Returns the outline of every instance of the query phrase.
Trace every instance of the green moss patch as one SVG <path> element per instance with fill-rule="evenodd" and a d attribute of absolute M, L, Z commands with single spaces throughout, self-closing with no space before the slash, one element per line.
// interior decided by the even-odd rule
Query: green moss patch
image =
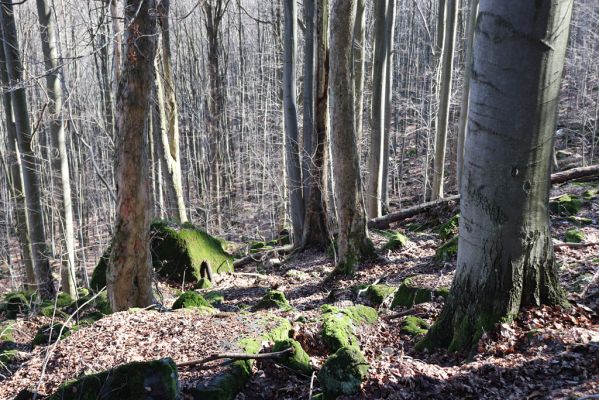
<path fill-rule="evenodd" d="M 387 298 L 395 293 L 396 288 L 385 285 L 382 285 L 374 285 L 368 286 L 366 292 L 366 296 L 371 303 L 378 306 L 382 304 L 385 300 Z"/>
<path fill-rule="evenodd" d="M 11 364 L 19 359 L 19 352 L 16 350 L 3 350 L 5 351 L 0 351 L 0 365 L 4 364 L 5 365 Z"/>
<path fill-rule="evenodd" d="M 3 301 L 0 305 L 0 312 L 4 312 L 6 319 L 14 319 L 21 315 L 27 314 L 32 310 L 32 306 L 35 302 L 36 298 L 36 294 L 33 292 L 26 292 L 23 291 L 19 292 L 13 292 L 6 294 Z"/>
<path fill-rule="evenodd" d="M 189 291 L 180 295 L 174 303 L 172 307 L 173 310 L 185 308 L 190 308 L 211 307 L 211 304 L 202 296 L 196 292 Z"/>
<path fill-rule="evenodd" d="M 413 316 L 407 316 L 403 321 L 401 325 L 401 331 L 411 336 L 415 336 L 422 335 L 426 334 L 430 326 L 426 321 L 420 318 Z"/>
<path fill-rule="evenodd" d="M 593 220 L 589 218 L 574 216 L 570 216 L 569 218 L 568 216 L 568 221 L 573 223 L 577 225 L 578 226 L 582 226 L 591 225 L 593 222 Z"/>
<path fill-rule="evenodd" d="M 572 230 L 568 230 L 565 234 L 565 241 L 568 243 L 580 243 L 584 241 L 586 237 L 586 235 L 582 231 L 575 229 L 570 229 Z"/>
<path fill-rule="evenodd" d="M 589 201 L 593 200 L 599 196 L 599 188 L 591 188 L 593 189 L 586 190 L 582 195 L 582 196 L 585 200 L 589 200 Z"/>
<path fill-rule="evenodd" d="M 557 214 L 567 216 L 572 215 L 576 215 L 580 210 L 583 204 L 583 200 L 577 196 L 568 194 L 565 194 L 560 197 L 554 200 L 550 201 L 549 208 L 552 214 Z"/>
<path fill-rule="evenodd" d="M 198 282 L 194 287 L 196 289 L 207 289 L 212 287 L 213 286 L 210 280 L 206 278 L 201 278 Z"/>
<path fill-rule="evenodd" d="M 320 371 L 318 375 L 318 379 L 321 385 L 323 391 L 324 399 L 335 399 L 339 396 L 356 394 L 359 392 L 362 382 L 367 376 L 369 366 L 359 348 L 352 346 L 341 348 L 327 359 Z"/>
<path fill-rule="evenodd" d="M 458 231 L 460 214 L 456 214 L 446 222 L 436 229 L 439 235 L 442 240 L 446 241 L 457 235 Z"/>
<path fill-rule="evenodd" d="M 33 345 L 46 345 L 51 344 L 70 335 L 71 332 L 69 328 L 62 324 L 58 323 L 48 324 L 42 326 L 38 329 L 36 334 L 33 340 Z"/>
<path fill-rule="evenodd" d="M 411 307 L 414 305 L 431 301 L 432 297 L 435 293 L 433 290 L 416 286 L 413 282 L 413 278 L 406 278 L 400 286 L 395 294 L 394 298 L 391 305 L 391 309 L 398 306 Z"/>
<path fill-rule="evenodd" d="M 113 369 L 96 374 L 83 376 L 75 381 L 62 385 L 55 394 L 51 396 L 48 400 L 76 400 L 109 399 L 145 400 L 150 399 L 173 400 L 177 399 L 179 394 L 178 377 L 176 366 L 173 360 L 169 358 L 147 362 L 135 362 L 119 366 Z"/>
<path fill-rule="evenodd" d="M 14 340 L 14 328 L 13 324 L 9 323 L 8 323 L 4 325 L 0 325 L 0 342 L 10 342 Z"/>
<path fill-rule="evenodd" d="M 361 305 L 344 308 L 339 308 L 325 304 L 321 309 L 323 316 L 321 332 L 322 338 L 329 351 L 334 352 L 343 347 L 350 346 L 357 346 L 359 343 L 355 335 L 356 325 L 367 323 L 374 323 L 378 317 L 378 313 L 375 309 Z"/>
<path fill-rule="evenodd" d="M 309 376 L 312 372 L 312 368 L 310 364 L 310 356 L 305 352 L 300 343 L 292 339 L 287 339 L 280 341 L 276 341 L 272 351 L 277 352 L 282 351 L 289 348 L 293 348 L 294 350 L 293 354 L 288 357 L 284 358 L 281 362 L 288 367 L 298 372 Z"/>
<path fill-rule="evenodd" d="M 264 296 L 256 305 L 253 310 L 270 309 L 274 308 L 284 310 L 290 310 L 291 306 L 285 296 L 283 292 L 275 290 L 269 290 Z"/>
<path fill-rule="evenodd" d="M 218 305 L 222 303 L 224 301 L 224 297 L 222 293 L 217 291 L 209 291 L 211 292 L 204 293 L 203 296 L 206 301 L 212 306 Z"/>
<path fill-rule="evenodd" d="M 435 254 L 435 259 L 439 261 L 448 261 L 452 259 L 457 255 L 458 251 L 458 241 L 459 239 L 457 235 L 440 246 L 437 250 Z"/>
<path fill-rule="evenodd" d="M 102 255 L 99 260 L 92 274 L 90 282 L 90 289 L 96 293 L 100 292 L 107 284 L 107 274 L 110 254 L 111 248 L 109 247 Z"/>
<path fill-rule="evenodd" d="M 392 251 L 400 249 L 404 247 L 409 241 L 407 236 L 400 232 L 384 232 L 384 234 L 387 239 L 387 241 L 383 248 L 386 250 L 390 250 Z"/>

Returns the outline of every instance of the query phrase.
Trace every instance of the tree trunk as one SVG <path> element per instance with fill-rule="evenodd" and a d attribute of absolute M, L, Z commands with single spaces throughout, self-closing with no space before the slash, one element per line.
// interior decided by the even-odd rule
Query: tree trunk
<path fill-rule="evenodd" d="M 449 110 L 451 101 L 452 79 L 454 51 L 457 27 L 458 7 L 458 0 L 446 0 L 444 31 L 441 53 L 440 67 L 441 69 L 439 85 L 439 109 L 437 114 L 435 142 L 435 150 L 433 171 L 432 192 L 432 200 L 436 200 L 444 196 L 443 190 L 444 178 L 446 145 L 448 133 L 448 128 Z"/>
<path fill-rule="evenodd" d="M 125 8 L 125 59 L 117 99 L 117 129 L 118 133 L 116 169 L 117 195 L 117 208 L 115 230 L 107 279 L 108 297 L 113 311 L 121 311 L 133 307 L 145 307 L 153 303 L 152 287 L 152 273 L 149 243 L 149 229 L 151 206 L 149 202 L 149 193 L 146 125 L 152 86 L 154 79 L 154 59 L 156 52 L 156 20 L 154 0 L 127 0 Z"/>
<path fill-rule="evenodd" d="M 172 59 L 170 47 L 170 26 L 169 22 L 170 0 L 161 0 L 158 9 L 158 20 L 161 32 L 161 55 L 159 65 L 163 68 L 157 68 L 156 76 L 158 101 L 159 102 L 161 123 L 162 156 L 166 167 L 165 176 L 169 189 L 169 204 L 175 203 L 177 211 L 177 220 L 182 223 L 188 222 L 183 192 L 181 174 L 181 162 L 179 146 L 179 126 L 177 105 L 172 67 Z"/>
<path fill-rule="evenodd" d="M 387 62 L 386 27 L 388 4 L 388 0 L 379 0 L 374 3 L 375 25 L 374 58 L 373 63 L 371 124 L 372 128 L 370 140 L 368 167 L 368 182 L 366 196 L 366 210 L 369 218 L 376 218 L 382 216 L 382 195 L 384 152 L 385 122 L 385 110 Z"/>
<path fill-rule="evenodd" d="M 297 27 L 297 6 L 295 0 L 284 0 L 284 59 L 283 84 L 284 106 L 286 164 L 287 176 L 287 188 L 289 192 L 290 207 L 293 235 L 293 242 L 296 246 L 300 246 L 302 238 L 304 211 L 302 188 L 301 166 L 300 162 L 296 96 L 296 49 Z"/>
<path fill-rule="evenodd" d="M 0 17 L 3 30 L 4 50 L 6 61 L 7 74 L 10 82 L 11 99 L 17 136 L 17 147 L 21 164 L 21 172 L 25 202 L 27 210 L 26 215 L 27 229 L 29 236 L 37 289 L 42 299 L 53 299 L 56 290 L 50 267 L 43 221 L 43 210 L 41 202 L 40 179 L 38 173 L 37 159 L 32 147 L 33 133 L 30 125 L 25 87 L 22 82 L 23 78 L 23 70 L 20 60 L 19 48 L 12 3 L 2 3 Z"/>
<path fill-rule="evenodd" d="M 438 320 L 419 347 L 448 347 L 452 350 L 466 349 L 476 344 L 482 333 L 493 328 L 496 323 L 514 318 L 522 307 L 566 304 L 564 294 L 559 287 L 548 218 L 551 156 L 560 86 L 565 59 L 572 8 L 571 0 L 553 0 L 541 2 L 481 0 L 475 41 L 469 128 L 470 135 L 466 144 L 462 192 L 458 266 L 449 297 Z"/>
<path fill-rule="evenodd" d="M 359 143 L 362 137 L 363 127 L 364 90 L 365 76 L 365 58 L 366 14 L 366 7 L 365 0 L 358 0 L 357 5 L 355 26 L 354 27 L 353 50 L 353 58 L 354 78 L 355 112 L 356 130 L 357 142 Z"/>
<path fill-rule="evenodd" d="M 75 268 L 75 241 L 71 191 L 68 155 L 66 146 L 65 129 L 62 111 L 63 104 L 62 93 L 61 70 L 59 63 L 56 45 L 56 28 L 53 21 L 52 10 L 47 0 L 37 0 L 37 5 L 40 28 L 42 47 L 45 63 L 47 88 L 48 88 L 50 123 L 53 145 L 56 149 L 53 153 L 59 155 L 54 160 L 54 170 L 60 171 L 61 197 L 59 207 L 61 211 L 63 221 L 61 225 L 66 255 L 62 261 L 61 276 L 61 290 L 73 298 L 77 298 L 77 290 Z"/>
<path fill-rule="evenodd" d="M 331 125 L 332 163 L 335 200 L 339 223 L 338 236 L 338 255 L 336 271 L 340 273 L 349 274 L 353 272 L 357 263 L 365 256 L 372 252 L 372 246 L 367 236 L 366 218 L 362 194 L 359 166 L 359 154 L 357 148 L 355 129 L 352 63 L 352 37 L 354 28 L 357 0 L 333 0 L 331 9 L 330 32 L 330 66 L 329 77 L 331 88 Z"/>
<path fill-rule="evenodd" d="M 306 32 L 311 32 L 313 58 L 309 58 L 306 49 L 306 61 L 312 60 L 310 68 L 306 62 L 306 73 L 304 79 L 305 90 L 310 84 L 312 93 L 310 102 L 304 102 L 304 120 L 309 111 L 312 115 L 312 123 L 311 138 L 307 136 L 306 124 L 304 124 L 304 157 L 309 156 L 307 169 L 308 173 L 304 176 L 305 188 L 305 212 L 302 248 L 310 247 L 325 248 L 329 239 L 329 231 L 327 223 L 326 204 L 323 193 L 326 193 L 325 164 L 325 147 L 327 143 L 328 99 L 328 38 L 327 34 L 328 18 L 328 0 L 319 0 L 317 10 L 314 9 L 314 0 L 306 0 L 304 7 L 311 6 L 311 10 L 306 17 Z M 310 72 L 312 84 L 306 77 Z M 308 19 L 312 19 L 312 23 L 308 24 Z"/>

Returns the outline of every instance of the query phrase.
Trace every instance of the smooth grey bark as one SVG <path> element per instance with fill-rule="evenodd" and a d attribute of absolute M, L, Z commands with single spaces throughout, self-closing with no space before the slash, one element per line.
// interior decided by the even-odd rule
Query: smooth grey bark
<path fill-rule="evenodd" d="M 117 0 L 107 0 L 110 4 L 110 10 L 112 27 L 113 43 L 113 95 L 116 97 L 118 89 L 118 82 L 120 81 L 122 66 L 122 32 L 120 22 L 120 16 L 118 10 Z"/>
<path fill-rule="evenodd" d="M 330 69 L 329 73 L 330 89 L 332 172 L 334 187 L 335 204 L 338 217 L 338 255 L 336 273 L 351 274 L 359 261 L 372 252 L 372 245 L 368 238 L 359 167 L 359 156 L 355 129 L 352 63 L 352 37 L 354 28 L 357 0 L 333 0 L 331 6 L 330 31 Z"/>
<path fill-rule="evenodd" d="M 386 27 L 388 4 L 388 0 L 380 0 L 375 2 L 374 7 L 375 28 L 374 39 L 374 55 L 372 75 L 372 90 L 371 131 L 368 158 L 368 181 L 366 195 L 366 210 L 369 218 L 376 218 L 382 216 L 382 195 L 384 154 L 385 120 L 385 110 L 387 62 Z"/>
<path fill-rule="evenodd" d="M 61 74 L 62 70 L 58 58 L 56 28 L 52 14 L 52 9 L 47 0 L 36 0 L 41 37 L 42 49 L 46 71 L 47 92 L 49 100 L 50 127 L 54 149 L 53 153 L 59 155 L 53 159 L 54 169 L 60 173 L 60 183 L 61 187 L 59 207 L 63 221 L 61 225 L 66 255 L 62 260 L 61 277 L 61 290 L 75 299 L 78 297 L 75 269 L 75 239 L 68 153 L 67 154 L 65 127 L 63 116 L 63 96 Z"/>
<path fill-rule="evenodd" d="M 145 307 L 151 305 L 153 301 L 152 287 L 152 272 L 149 242 L 150 217 L 151 207 L 149 200 L 147 142 L 147 118 L 152 85 L 154 81 L 154 60 L 156 52 L 157 25 L 154 0 L 127 0 L 125 8 L 125 59 L 117 97 L 117 145 L 116 164 L 117 206 L 114 238 L 112 242 L 110 260 L 107 277 L 108 298 L 113 311 L 121 311 L 133 307 Z"/>
<path fill-rule="evenodd" d="M 323 194 L 326 190 L 326 181 L 324 173 L 325 161 L 325 149 L 327 138 L 327 97 L 328 83 L 327 79 L 328 67 L 328 38 L 327 33 L 328 13 L 327 1 L 319 0 L 317 12 L 314 0 L 304 0 L 304 16 L 306 27 L 304 77 L 304 151 L 303 158 L 304 172 L 303 176 L 305 212 L 302 241 L 301 246 L 305 248 L 310 247 L 325 248 L 329 239 L 329 233 L 326 217 L 326 206 Z"/>
<path fill-rule="evenodd" d="M 36 287 L 42 299 L 52 299 L 56 291 L 50 267 L 42 214 L 43 210 L 41 203 L 40 181 L 37 162 L 32 145 L 33 135 L 29 118 L 25 87 L 22 82 L 23 78 L 23 70 L 20 59 L 19 48 L 12 3 L 1 3 L 0 22 L 3 28 L 4 51 L 7 73 L 10 84 L 10 92 L 17 137 L 17 148 L 21 165 L 21 175 L 26 207 L 26 220 L 35 275 Z"/>
<path fill-rule="evenodd" d="M 458 7 L 459 0 L 446 0 L 445 18 L 444 25 L 445 26 L 442 45 L 440 65 L 439 94 L 439 108 L 436 121 L 435 152 L 433 166 L 433 174 L 431 200 L 436 200 L 444 196 L 445 158 L 448 130 L 449 111 L 451 100 L 453 61 L 457 27 Z"/>
<path fill-rule="evenodd" d="M 467 349 L 476 344 L 482 333 L 493 328 L 496 323 L 514 318 L 521 308 L 542 305 L 564 305 L 566 301 L 558 282 L 558 273 L 555 263 L 548 214 L 551 156 L 561 81 L 565 59 L 573 2 L 569 0 L 552 0 L 537 2 L 514 0 L 481 0 L 475 40 L 468 138 L 466 145 L 462 190 L 458 266 L 449 297 L 438 319 L 419 347 L 448 347 L 452 350 Z"/>
<path fill-rule="evenodd" d="M 365 67 L 366 19 L 366 7 L 365 0 L 357 0 L 356 19 L 354 28 L 353 47 L 354 88 L 355 102 L 355 115 L 357 140 L 359 143 L 362 137 L 363 129 L 364 88 L 365 80 Z"/>
<path fill-rule="evenodd" d="M 301 167 L 299 149 L 299 133 L 297 117 L 297 108 L 296 97 L 297 93 L 296 82 L 296 59 L 297 23 L 297 6 L 295 0 L 284 0 L 284 58 L 283 81 L 284 111 L 286 167 L 287 175 L 287 189 L 289 193 L 290 208 L 293 236 L 293 242 L 295 246 L 300 246 L 302 241 L 303 221 L 305 211 L 303 201 Z"/>
<path fill-rule="evenodd" d="M 464 148 L 467 136 L 467 125 L 469 108 L 470 90 L 470 85 L 473 56 L 473 48 L 475 27 L 478 10 L 479 0 L 470 0 L 470 14 L 468 24 L 468 30 L 466 44 L 466 51 L 463 84 L 463 90 L 458 129 L 457 153 L 457 177 L 458 189 L 461 189 L 461 183 L 463 166 L 464 152 Z"/>
<path fill-rule="evenodd" d="M 11 96 L 9 92 L 5 91 L 2 95 L 5 115 L 6 129 L 7 134 L 6 141 L 6 162 L 9 167 L 8 176 L 11 196 L 14 200 L 15 227 L 21 250 L 25 272 L 24 286 L 25 290 L 35 290 L 35 275 L 26 223 L 26 208 L 22 185 L 21 173 L 17 156 L 17 136 L 15 124 L 13 116 Z M 10 85 L 6 69 L 6 65 L 4 51 L 3 39 L 0 43 L 0 81 L 5 87 L 9 87 Z M 0 38 L 3 37 L 2 31 L 2 26 L 0 23 Z"/>

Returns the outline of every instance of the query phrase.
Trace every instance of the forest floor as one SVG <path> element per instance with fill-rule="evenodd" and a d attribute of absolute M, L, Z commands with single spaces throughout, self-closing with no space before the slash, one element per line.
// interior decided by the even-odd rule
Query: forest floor
<path fill-rule="evenodd" d="M 261 259 L 238 270 L 232 275 L 220 275 L 215 278 L 216 289 L 225 299 L 217 306 L 220 314 L 208 315 L 187 310 L 164 312 L 140 310 L 109 315 L 53 345 L 32 347 L 31 342 L 38 327 L 51 319 L 38 316 L 18 319 L 12 324 L 14 340 L 19 351 L 19 361 L 0 369 L 0 399 L 11 399 L 23 388 L 35 389 L 42 394 L 50 394 L 63 382 L 85 373 L 101 371 L 127 362 L 170 357 L 179 362 L 205 357 L 217 352 L 233 351 L 240 338 L 261 333 L 271 327 L 258 322 L 275 315 L 292 321 L 293 335 L 310 355 L 312 367 L 317 371 L 328 355 L 320 335 L 320 307 L 325 304 L 340 306 L 363 304 L 377 307 L 380 316 L 374 324 L 361 326 L 356 333 L 371 369 L 360 394 L 342 398 L 351 399 L 577 399 L 599 394 L 599 245 L 580 247 L 557 247 L 556 252 L 561 282 L 572 305 L 570 309 L 544 307 L 523 311 L 513 323 L 499 325 L 497 331 L 482 335 L 476 354 L 417 351 L 414 346 L 420 337 L 407 334 L 402 328 L 403 318 L 396 315 L 409 309 L 398 307 L 390 311 L 388 298 L 381 304 L 372 304 L 363 288 L 376 283 L 397 287 L 408 277 L 414 277 L 419 285 L 432 289 L 450 286 L 456 263 L 455 256 L 444 262 L 435 259 L 435 252 L 443 244 L 437 228 L 457 213 L 456 204 L 405 221 L 392 229 L 405 233 L 410 241 L 398 250 L 383 250 L 387 238 L 373 231 L 373 240 L 378 250 L 378 258 L 363 264 L 352 277 L 330 279 L 334 260 L 326 254 L 314 251 Z M 236 399 L 308 399 L 311 393 L 319 393 L 319 383 L 312 377 L 296 373 L 272 360 L 256 362 L 253 377 Z M 584 233 L 586 243 L 599 242 L 599 197 L 585 202 L 576 219 L 556 216 L 551 218 L 554 241 L 561 244 L 568 229 L 577 229 Z M 284 292 L 292 307 L 290 311 L 250 311 L 270 288 Z M 222 364 L 209 368 L 189 367 L 179 371 L 183 392 L 222 370 Z M 411 311 L 432 324 L 443 306 L 443 298 L 433 296 L 430 302 L 415 305 Z M 599 181 L 582 184 L 572 183 L 553 188 L 551 198 L 567 193 L 581 196 L 586 189 L 599 187 Z M 156 288 L 166 307 L 170 306 L 181 291 L 161 281 Z M 0 284 L 9 282 L 6 271 L 0 271 L 5 278 Z"/>

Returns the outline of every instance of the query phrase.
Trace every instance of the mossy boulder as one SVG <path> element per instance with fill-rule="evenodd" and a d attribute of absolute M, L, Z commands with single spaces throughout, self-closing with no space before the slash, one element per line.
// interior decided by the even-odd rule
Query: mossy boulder
<path fill-rule="evenodd" d="M 446 241 L 450 239 L 458 234 L 459 222 L 460 214 L 456 214 L 447 221 L 438 227 L 437 231 L 441 239 Z"/>
<path fill-rule="evenodd" d="M 324 399 L 335 399 L 339 396 L 356 394 L 359 392 L 362 382 L 367 376 L 369 366 L 362 352 L 356 346 L 349 346 L 341 348 L 327 359 L 320 371 L 318 375 L 318 379 L 321 385 Z"/>
<path fill-rule="evenodd" d="M 576 195 L 564 194 L 558 198 L 550 201 L 549 206 L 551 213 L 556 214 L 568 216 L 571 215 L 576 215 L 580 210 L 583 204 L 583 200 Z"/>
<path fill-rule="evenodd" d="M 157 361 L 141 362 L 135 362 L 122 365 L 113 369 L 96 374 L 83 376 L 75 381 L 64 384 L 47 400 L 81 400 L 104 399 L 150 400 L 148 399 L 174 400 L 178 398 L 179 392 L 177 369 L 173 359 L 165 358 Z"/>
<path fill-rule="evenodd" d="M 194 287 L 196 289 L 208 289 L 213 287 L 212 283 L 209 279 L 205 278 L 201 278 L 198 282 Z"/>
<path fill-rule="evenodd" d="M 378 317 L 378 313 L 375 309 L 361 305 L 344 308 L 338 308 L 330 305 L 326 305 L 320 308 L 323 314 L 321 333 L 323 340 L 329 351 L 334 352 L 343 347 L 350 346 L 359 346 L 358 338 L 355 336 L 356 326 L 362 324 L 366 323 L 370 324 L 375 322 Z"/>
<path fill-rule="evenodd" d="M 99 260 L 92 274 L 90 282 L 90 289 L 95 293 L 99 292 L 106 287 L 107 283 L 107 276 L 108 266 L 111 248 L 110 250 L 110 246 L 102 255 Z"/>
<path fill-rule="evenodd" d="M 58 323 L 52 324 L 47 324 L 40 327 L 37 331 L 32 343 L 36 346 L 41 345 L 46 345 L 51 344 L 70 335 L 71 331 L 68 327 L 62 324 Z"/>
<path fill-rule="evenodd" d="M 375 285 L 369 285 L 366 291 L 366 296 L 371 303 L 378 306 L 382 304 L 385 300 L 387 298 L 394 294 L 396 290 L 396 288 L 386 285 L 379 284 Z"/>
<path fill-rule="evenodd" d="M 224 296 L 221 292 L 215 291 L 209 291 L 211 292 L 204 293 L 203 296 L 208 303 L 213 306 L 221 304 L 224 300 Z"/>
<path fill-rule="evenodd" d="M 196 292 L 192 291 L 188 291 L 180 295 L 174 303 L 172 307 L 173 310 L 185 308 L 192 308 L 211 307 L 211 304 L 201 295 Z"/>
<path fill-rule="evenodd" d="M 152 260 L 155 271 L 166 278 L 179 282 L 188 281 L 198 281 L 202 278 L 200 270 L 202 262 L 207 261 L 213 273 L 225 273 L 233 271 L 233 257 L 226 252 L 221 241 L 191 224 L 187 223 L 180 226 L 164 221 L 154 221 L 151 226 L 151 240 Z"/>
<path fill-rule="evenodd" d="M 457 255 L 458 251 L 458 241 L 460 237 L 456 236 L 443 243 L 437 250 L 435 254 L 435 259 L 439 261 L 448 261 L 452 259 Z"/>
<path fill-rule="evenodd" d="M 305 352 L 300 343 L 292 339 L 287 339 L 285 340 L 276 341 L 272 351 L 277 352 L 282 351 L 289 348 L 293 348 L 294 350 L 293 354 L 281 360 L 281 362 L 291 369 L 308 376 L 312 374 L 312 368 L 310 364 L 310 356 Z"/>
<path fill-rule="evenodd" d="M 291 306 L 289 302 L 286 298 L 283 292 L 275 290 L 269 290 L 257 304 L 254 308 L 256 310 L 267 309 L 271 309 L 276 308 L 282 310 L 290 310 Z"/>
<path fill-rule="evenodd" d="M 411 307 L 414 305 L 431 301 L 434 294 L 436 293 L 432 290 L 427 288 L 419 287 L 415 285 L 412 278 L 406 278 L 399 287 L 395 294 L 394 298 L 391 304 L 391 308 L 394 308 L 398 306 Z"/>
<path fill-rule="evenodd" d="M 568 216 L 568 221 L 578 226 L 582 226 L 591 225 L 593 222 L 593 220 L 589 218 L 574 216 L 570 216 L 569 218 Z"/>
<path fill-rule="evenodd" d="M 12 292 L 5 295 L 4 300 L 0 305 L 0 312 L 4 312 L 6 319 L 13 319 L 17 318 L 17 316 L 29 313 L 31 310 L 32 306 L 36 299 L 36 294 L 33 292 Z"/>
<path fill-rule="evenodd" d="M 568 243 L 581 243 L 585 240 L 586 236 L 583 232 L 577 229 L 570 229 L 572 230 L 568 230 L 565 234 L 565 241 Z"/>
<path fill-rule="evenodd" d="M 386 250 L 390 250 L 392 251 L 397 250 L 402 248 L 409 242 L 409 238 L 401 232 L 389 232 L 385 234 L 387 241 L 383 248 Z"/>
<path fill-rule="evenodd" d="M 403 321 L 401 325 L 401 331 L 411 336 L 417 336 L 426 334 L 430 326 L 426 321 L 420 318 L 413 316 L 407 316 Z"/>

